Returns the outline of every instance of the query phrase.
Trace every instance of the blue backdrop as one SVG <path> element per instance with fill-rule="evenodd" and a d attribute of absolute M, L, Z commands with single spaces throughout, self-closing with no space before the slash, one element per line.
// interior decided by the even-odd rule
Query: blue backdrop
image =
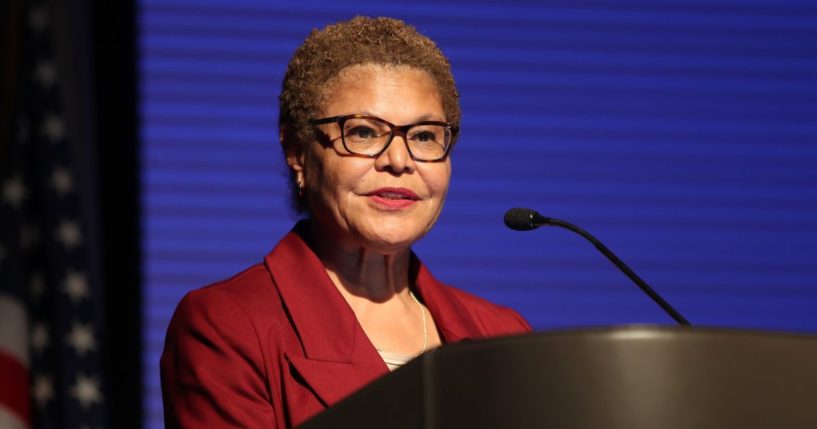
<path fill-rule="evenodd" d="M 581 238 L 563 230 L 545 229 L 522 234 L 505 229 L 501 220 L 506 209 L 524 205 L 583 226 L 604 241 L 695 324 L 817 332 L 817 6 L 809 0 L 548 1 L 439 1 L 354 2 L 302 0 L 297 2 L 210 0 L 141 0 L 139 17 L 145 302 L 144 360 L 148 427 L 162 427 L 158 363 L 168 319 L 184 292 L 228 276 L 259 260 L 294 223 L 287 205 L 283 163 L 277 139 L 277 99 L 285 66 L 296 46 L 315 28 L 359 14 L 401 17 L 435 40 L 451 60 L 462 97 L 462 135 L 453 155 L 454 177 L 446 206 L 435 230 L 415 250 L 442 280 L 519 310 L 537 329 L 633 323 L 671 323 L 665 315 Z"/>

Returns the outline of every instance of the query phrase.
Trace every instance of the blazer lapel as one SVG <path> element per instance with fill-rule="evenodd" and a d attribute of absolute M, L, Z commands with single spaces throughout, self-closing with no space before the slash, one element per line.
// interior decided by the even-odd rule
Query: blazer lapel
<path fill-rule="evenodd" d="M 353 359 L 349 362 L 324 361 L 312 359 L 292 353 L 285 353 L 285 357 L 291 366 L 302 378 L 309 387 L 317 396 L 324 406 L 330 406 L 338 402 L 350 394 L 358 390 L 370 382 L 385 374 L 389 371 L 378 354 L 374 355 L 375 362 L 370 358 Z"/>
<path fill-rule="evenodd" d="M 307 226 L 304 222 L 299 222 L 291 233 L 286 236 L 266 258 L 265 263 L 281 295 L 282 300 L 303 347 L 303 355 L 295 350 L 286 351 L 285 358 L 327 407 L 389 371 L 361 328 L 353 312 L 329 278 L 322 264 L 302 238 Z"/>

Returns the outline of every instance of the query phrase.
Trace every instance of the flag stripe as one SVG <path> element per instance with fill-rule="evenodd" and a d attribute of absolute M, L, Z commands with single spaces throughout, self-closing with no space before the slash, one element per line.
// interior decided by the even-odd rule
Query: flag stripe
<path fill-rule="evenodd" d="M 29 427 L 26 423 L 21 420 L 16 416 L 7 410 L 0 403 L 0 428 L 9 429 L 25 429 Z"/>
<path fill-rule="evenodd" d="M 0 294 L 0 352 L 4 352 L 14 357 L 23 365 L 28 366 L 28 348 L 26 322 L 26 313 L 24 307 L 16 300 L 4 294 Z"/>
<path fill-rule="evenodd" d="M 0 372 L 2 380 L 0 384 L 0 428 L 18 427 L 12 424 L 16 420 L 22 422 L 30 422 L 28 372 L 25 366 L 18 360 L 14 357 L 0 350 Z"/>

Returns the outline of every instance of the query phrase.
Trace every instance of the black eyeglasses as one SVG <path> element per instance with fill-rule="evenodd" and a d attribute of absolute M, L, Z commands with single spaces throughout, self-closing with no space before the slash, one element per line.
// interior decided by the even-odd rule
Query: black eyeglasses
<path fill-rule="evenodd" d="M 446 122 L 436 121 L 422 121 L 414 124 L 398 126 L 375 116 L 360 114 L 353 114 L 317 119 L 309 119 L 310 124 L 315 125 L 337 123 L 341 131 L 341 140 L 345 150 L 352 154 L 376 158 L 385 151 L 396 136 L 402 136 L 411 158 L 417 161 L 428 162 L 443 161 L 449 153 L 453 137 L 459 132 L 459 127 Z"/>

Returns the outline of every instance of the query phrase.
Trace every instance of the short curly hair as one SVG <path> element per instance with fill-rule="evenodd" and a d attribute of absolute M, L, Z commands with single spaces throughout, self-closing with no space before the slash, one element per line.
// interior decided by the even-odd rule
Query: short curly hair
<path fill-rule="evenodd" d="M 280 95 L 279 126 L 282 132 L 285 128 L 293 132 L 287 137 L 296 139 L 296 144 L 302 145 L 315 139 L 314 130 L 308 121 L 315 115 L 320 105 L 322 95 L 327 87 L 340 72 L 347 67 L 367 64 L 410 67 L 424 71 L 432 77 L 439 91 L 447 121 L 458 125 L 461 116 L 458 93 L 448 60 L 432 40 L 418 33 L 414 27 L 398 19 L 382 17 L 376 18 L 358 16 L 350 20 L 329 25 L 320 30 L 313 29 L 302 45 L 298 47 L 288 65 Z M 291 185 L 296 211 L 303 212 L 303 206 L 298 195 L 294 177 L 290 175 Z"/>

